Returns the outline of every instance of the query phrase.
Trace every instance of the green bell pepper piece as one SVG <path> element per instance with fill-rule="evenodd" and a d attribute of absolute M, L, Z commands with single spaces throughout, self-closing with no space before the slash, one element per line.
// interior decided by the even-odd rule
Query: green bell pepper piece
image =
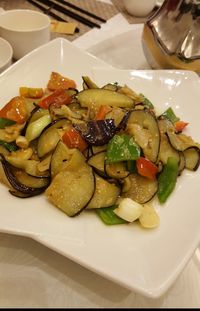
<path fill-rule="evenodd" d="M 177 117 L 174 112 L 172 108 L 170 106 L 163 114 L 162 112 L 162 116 L 166 117 L 168 119 L 173 123 L 174 123 L 180 120 L 181 119 Z"/>
<path fill-rule="evenodd" d="M 169 157 L 167 161 L 167 164 L 165 165 L 158 178 L 158 193 L 157 193 L 160 203 L 162 203 L 166 202 L 167 199 L 174 189 L 175 187 L 178 175 L 178 161 L 177 159 L 173 157 Z"/>
<path fill-rule="evenodd" d="M 144 94 L 140 93 L 139 95 L 142 97 L 144 105 L 148 108 L 153 109 L 154 109 L 154 106 L 150 100 L 146 97 L 145 96 Z"/>
<path fill-rule="evenodd" d="M 117 216 L 112 210 L 118 207 L 116 205 L 112 205 L 114 206 L 102 208 L 96 209 L 96 212 L 97 214 L 103 222 L 107 225 L 111 225 L 122 224 L 127 223 L 127 221 Z"/>
<path fill-rule="evenodd" d="M 0 145 L 1 145 L 7 149 L 7 150 L 11 152 L 11 151 L 15 151 L 19 148 L 18 147 L 14 142 L 8 143 L 4 141 L 0 140 Z"/>
<path fill-rule="evenodd" d="M 136 161 L 134 160 L 128 160 L 127 163 L 126 167 L 127 165 L 127 170 L 131 173 L 133 174 L 137 172 Z"/>
<path fill-rule="evenodd" d="M 140 148 L 134 141 L 133 137 L 130 136 L 126 134 L 121 134 L 123 135 L 116 135 L 109 141 L 106 154 L 106 163 L 110 163 L 122 161 L 135 160 L 140 157 Z"/>
<path fill-rule="evenodd" d="M 4 118 L 0 118 L 0 129 L 4 129 L 6 126 L 10 126 L 16 123 L 15 121 Z"/>

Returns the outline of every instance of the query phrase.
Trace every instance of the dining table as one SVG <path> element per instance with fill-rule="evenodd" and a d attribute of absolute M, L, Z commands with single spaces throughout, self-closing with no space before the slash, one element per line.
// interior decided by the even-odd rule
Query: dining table
<path fill-rule="evenodd" d="M 0 308 L 7 308 L 173 308 L 200 308 L 200 248 L 197 248 L 187 264 L 167 291 L 162 295 L 155 298 L 146 296 L 125 287 L 87 268 L 33 239 L 22 235 L 0 232 Z M 70 0 L 69 2 L 104 18 L 106 22 L 99 22 L 100 28 L 88 26 L 63 13 L 58 13 L 63 19 L 77 24 L 78 31 L 71 34 L 51 32 L 51 40 L 60 37 L 64 38 L 81 49 L 101 59 L 111 65 L 120 69 L 150 69 L 143 52 L 141 42 L 142 29 L 147 17 L 135 17 L 128 14 L 123 6 L 123 1 L 117 0 Z M 40 11 L 39 7 L 25 0 L 0 0 L 0 7 L 5 10 L 16 9 L 28 9 Z M 160 2 L 159 3 L 155 10 L 159 8 Z"/>

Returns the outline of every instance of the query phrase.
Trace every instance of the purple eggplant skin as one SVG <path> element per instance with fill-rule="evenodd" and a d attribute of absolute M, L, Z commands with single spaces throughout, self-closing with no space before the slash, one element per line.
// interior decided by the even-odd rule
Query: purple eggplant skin
<path fill-rule="evenodd" d="M 67 118 L 59 118 L 54 120 L 44 128 L 41 133 L 40 136 L 48 129 L 53 126 L 58 127 L 56 128 L 61 128 L 63 124 L 61 124 L 65 122 L 66 121 L 67 123 Z"/>
<path fill-rule="evenodd" d="M 96 174 L 101 177 L 105 179 L 107 179 L 107 176 L 105 170 L 105 162 L 104 165 L 104 171 L 101 171 L 95 167 L 90 164 L 91 163 L 88 163 L 89 161 L 94 155 L 94 154 L 91 154 L 86 160 L 87 164 L 91 166 L 95 174 Z M 100 151 L 95 154 L 95 155 L 97 155 L 102 153 L 105 151 Z M 92 148 L 91 149 L 92 151 Z"/>
<path fill-rule="evenodd" d="M 19 191 L 15 190 L 9 190 L 9 193 L 14 196 L 19 198 L 23 198 L 22 199 L 31 197 L 33 195 L 23 193 Z"/>
<path fill-rule="evenodd" d="M 49 178 L 49 183 L 44 187 L 39 188 L 35 188 L 27 186 L 19 182 L 15 176 L 12 171 L 12 166 L 7 162 L 2 154 L 0 154 L 0 160 L 6 176 L 8 180 L 11 185 L 15 190 L 14 191 L 10 190 L 10 193 L 16 196 L 20 197 L 29 197 L 36 196 L 44 192 L 47 187 L 48 187 L 50 183 L 50 179 Z M 17 194 L 18 192 L 18 196 Z"/>
<path fill-rule="evenodd" d="M 32 110 L 28 119 L 26 122 L 25 126 L 24 127 L 21 131 L 21 135 L 25 136 L 27 127 L 29 123 L 29 122 L 34 114 L 40 109 L 42 109 L 38 106 L 34 106 L 36 107 Z"/>
<path fill-rule="evenodd" d="M 92 195 L 87 203 L 87 204 L 83 205 L 85 206 L 75 214 L 72 216 L 70 217 L 74 217 L 80 215 L 80 213 L 84 211 L 86 209 L 87 205 L 89 204 L 93 197 L 96 190 L 96 184 L 95 171 L 92 169 L 93 178 L 94 182 L 94 189 Z"/>
<path fill-rule="evenodd" d="M 118 125 L 116 129 L 116 131 L 125 130 L 125 128 L 126 128 L 129 117 L 132 111 L 133 110 L 128 110 L 130 111 L 126 111 L 121 121 Z"/>
<path fill-rule="evenodd" d="M 115 135 L 116 131 L 116 127 L 114 123 L 114 119 L 106 119 L 104 120 L 96 120 L 88 121 L 85 129 L 82 129 L 78 124 L 74 124 L 74 128 L 79 131 L 81 135 L 90 146 L 101 146 L 107 144 L 111 138 Z"/>
<path fill-rule="evenodd" d="M 108 143 L 110 140 L 117 132 L 126 128 L 127 122 L 131 113 L 131 111 L 126 111 L 123 118 L 118 126 L 116 127 L 114 120 L 115 119 L 94 120 L 89 121 L 87 122 L 85 127 L 79 126 L 81 125 L 75 124 L 73 125 L 76 130 L 78 130 L 81 135 L 84 139 L 89 145 L 90 146 L 102 146 Z"/>

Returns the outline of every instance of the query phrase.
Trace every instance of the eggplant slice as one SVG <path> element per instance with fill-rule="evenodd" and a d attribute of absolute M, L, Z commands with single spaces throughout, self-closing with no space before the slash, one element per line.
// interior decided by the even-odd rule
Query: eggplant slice
<path fill-rule="evenodd" d="M 185 157 L 183 152 L 179 151 L 179 162 L 178 175 L 180 176 L 182 172 L 186 167 L 186 162 Z"/>
<path fill-rule="evenodd" d="M 106 153 L 105 151 L 101 151 L 97 153 L 89 157 L 89 158 L 87 162 L 94 170 L 97 174 L 101 176 L 106 177 L 105 166 L 105 159 Z"/>
<path fill-rule="evenodd" d="M 152 162 L 156 162 L 159 154 L 160 142 L 160 132 L 157 120 L 155 116 L 147 109 L 143 109 L 145 110 L 133 110 L 130 115 L 128 119 L 126 131 L 131 135 L 133 136 L 136 143 L 140 146 L 143 151 L 144 155 Z"/>
<path fill-rule="evenodd" d="M 185 167 L 190 170 L 195 171 L 198 169 L 200 162 L 200 151 L 198 147 L 190 147 L 183 151 L 183 152 L 185 159 Z"/>
<path fill-rule="evenodd" d="M 168 157 L 175 157 L 179 162 L 180 158 L 179 151 L 175 150 L 170 143 L 168 137 L 165 133 L 161 133 L 160 147 L 158 160 L 162 162 L 164 165 L 167 164 Z"/>
<path fill-rule="evenodd" d="M 127 197 L 141 204 L 144 204 L 150 201 L 154 196 L 157 192 L 158 188 L 158 184 L 157 180 L 151 180 L 138 174 L 131 174 L 127 177 L 129 180 L 129 186 L 126 192 L 123 193 L 123 197 Z"/>
<path fill-rule="evenodd" d="M 60 140 L 59 129 L 61 129 L 68 124 L 68 120 L 65 118 L 61 118 L 63 119 L 57 119 L 55 120 L 45 128 L 38 139 L 37 152 L 39 157 L 41 158 L 43 157 L 54 150 L 56 147 L 59 140 Z"/>
<path fill-rule="evenodd" d="M 50 178 L 46 178 L 34 177 L 30 176 L 21 170 L 15 168 L 8 163 L 2 155 L 0 155 L 0 160 L 2 164 L 3 169 L 9 183 L 14 190 L 10 190 L 10 193 L 16 196 L 21 197 L 30 197 L 38 195 L 45 191 L 45 189 L 49 186 L 50 182 Z M 19 177 L 21 175 L 22 179 Z"/>
<path fill-rule="evenodd" d="M 50 169 L 51 175 L 52 180 L 56 174 L 63 170 L 68 166 L 70 158 L 72 157 L 72 150 L 71 150 L 60 140 L 57 145 L 51 157 Z"/>
<path fill-rule="evenodd" d="M 191 137 L 181 133 L 175 133 L 174 131 L 168 130 L 167 133 L 169 140 L 174 149 L 175 149 L 179 151 L 183 151 L 191 147 L 193 147 L 197 146 L 197 142 L 196 144 Z"/>
<path fill-rule="evenodd" d="M 130 173 L 127 169 L 126 161 L 118 161 L 120 162 L 116 162 L 108 164 L 105 161 L 105 171 L 108 178 L 121 179 L 126 178 Z"/>
<path fill-rule="evenodd" d="M 77 94 L 77 99 L 81 106 L 84 107 L 90 108 L 95 107 L 100 107 L 103 102 L 105 106 L 106 105 L 113 107 L 133 108 L 134 106 L 134 100 L 128 96 L 106 89 L 87 89 L 82 91 Z"/>
<path fill-rule="evenodd" d="M 51 203 L 57 207 L 69 216 L 71 217 L 76 215 L 80 213 L 88 204 L 94 194 L 95 188 L 95 181 L 92 167 L 85 163 L 85 159 L 81 152 L 76 150 L 75 160 L 72 165 L 68 166 L 65 170 L 59 172 L 53 179 L 49 187 L 46 189 L 45 194 Z"/>
<path fill-rule="evenodd" d="M 95 191 L 93 196 L 86 208 L 89 209 L 93 209 L 107 207 L 111 206 L 115 204 L 117 199 L 120 194 L 120 187 L 113 183 L 108 182 L 108 181 L 101 177 L 96 174 L 95 175 Z"/>

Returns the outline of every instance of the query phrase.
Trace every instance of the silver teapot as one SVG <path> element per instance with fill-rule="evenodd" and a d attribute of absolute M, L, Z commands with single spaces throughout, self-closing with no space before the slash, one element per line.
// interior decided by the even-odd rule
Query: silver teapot
<path fill-rule="evenodd" d="M 159 9 L 152 15 L 149 18 L 144 25 L 142 37 L 142 43 L 145 55 L 150 66 L 155 69 L 163 68 L 166 69 L 180 69 L 193 70 L 200 74 L 200 0 L 165 0 Z"/>

